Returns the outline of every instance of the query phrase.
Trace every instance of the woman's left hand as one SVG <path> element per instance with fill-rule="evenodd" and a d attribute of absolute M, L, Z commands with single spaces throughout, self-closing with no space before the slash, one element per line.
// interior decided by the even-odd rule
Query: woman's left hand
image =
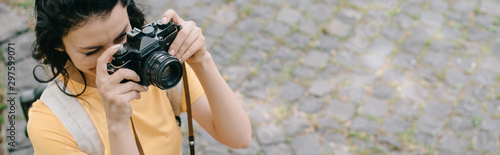
<path fill-rule="evenodd" d="M 205 37 L 203 36 L 201 28 L 197 27 L 195 22 L 191 21 L 185 21 L 181 18 L 178 15 L 173 9 L 169 9 L 162 15 L 161 22 L 164 24 L 168 23 L 168 21 L 171 21 L 182 26 L 182 29 L 178 33 L 172 44 L 169 49 L 168 53 L 179 59 L 181 61 L 188 61 L 188 63 L 197 63 L 202 61 L 204 56 L 208 52 L 206 49 L 206 44 Z"/>

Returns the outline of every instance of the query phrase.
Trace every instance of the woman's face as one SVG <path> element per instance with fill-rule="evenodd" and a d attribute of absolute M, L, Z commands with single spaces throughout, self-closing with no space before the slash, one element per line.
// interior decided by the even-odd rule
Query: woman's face
<path fill-rule="evenodd" d="M 62 38 L 65 50 L 76 68 L 82 71 L 89 84 L 92 85 L 95 83 L 96 71 L 96 64 L 99 57 L 106 49 L 116 44 L 122 44 L 126 42 L 126 32 L 131 31 L 131 27 L 129 22 L 129 18 L 125 6 L 124 8 L 119 1 L 108 17 L 104 18 L 98 17 L 93 17 L 82 26 L 69 31 L 67 35 Z M 72 75 L 70 70 L 70 77 L 80 77 L 80 75 Z"/>

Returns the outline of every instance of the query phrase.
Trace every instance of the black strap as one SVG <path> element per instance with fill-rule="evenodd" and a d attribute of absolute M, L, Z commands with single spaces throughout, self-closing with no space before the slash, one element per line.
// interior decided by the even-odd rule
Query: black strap
<path fill-rule="evenodd" d="M 143 152 L 142 146 L 138 138 L 135 128 L 132 118 L 131 116 L 130 119 L 134 135 L 134 136 L 138 150 L 140 154 L 140 155 L 144 155 L 144 150 Z"/>
<path fill-rule="evenodd" d="M 192 123 L 192 118 L 191 105 L 189 89 L 188 81 L 187 76 L 187 72 L 186 67 L 184 62 L 182 65 L 184 74 L 183 77 L 184 90 L 185 94 L 187 111 L 188 117 L 188 123 L 189 137 L 188 137 L 190 149 L 190 153 L 191 155 L 195 155 L 194 143 L 194 139 Z"/>

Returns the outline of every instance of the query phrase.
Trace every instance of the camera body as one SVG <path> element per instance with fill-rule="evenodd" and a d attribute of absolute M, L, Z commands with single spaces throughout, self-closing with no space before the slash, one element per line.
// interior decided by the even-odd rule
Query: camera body
<path fill-rule="evenodd" d="M 107 66 L 108 72 L 112 74 L 120 68 L 127 68 L 136 72 L 139 76 L 141 80 L 139 84 L 146 86 L 153 85 L 161 89 L 168 89 L 173 87 L 179 83 L 183 73 L 182 66 L 178 59 L 165 52 L 167 51 L 182 27 L 171 22 L 163 25 L 159 19 L 142 27 L 142 29 L 135 28 L 131 31 L 127 33 L 127 42 L 114 54 L 111 62 Z M 125 80 L 121 82 L 128 82 Z"/>

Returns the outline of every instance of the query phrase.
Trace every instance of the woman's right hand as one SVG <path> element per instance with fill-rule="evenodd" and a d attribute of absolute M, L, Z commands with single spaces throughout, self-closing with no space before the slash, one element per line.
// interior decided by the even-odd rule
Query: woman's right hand
<path fill-rule="evenodd" d="M 99 57 L 97 61 L 96 72 L 96 84 L 102 101 L 105 109 L 108 126 L 112 124 L 128 125 L 128 121 L 132 114 L 132 110 L 130 105 L 130 101 L 134 99 L 140 99 L 140 95 L 139 92 L 143 92 L 147 91 L 147 87 L 134 82 L 140 82 L 139 76 L 132 70 L 124 68 L 119 69 L 111 75 L 107 73 L 107 64 L 111 62 L 113 54 L 117 52 L 117 50 L 123 45 L 119 44 L 110 47 Z M 120 83 L 123 79 L 132 80 L 125 83 Z"/>

